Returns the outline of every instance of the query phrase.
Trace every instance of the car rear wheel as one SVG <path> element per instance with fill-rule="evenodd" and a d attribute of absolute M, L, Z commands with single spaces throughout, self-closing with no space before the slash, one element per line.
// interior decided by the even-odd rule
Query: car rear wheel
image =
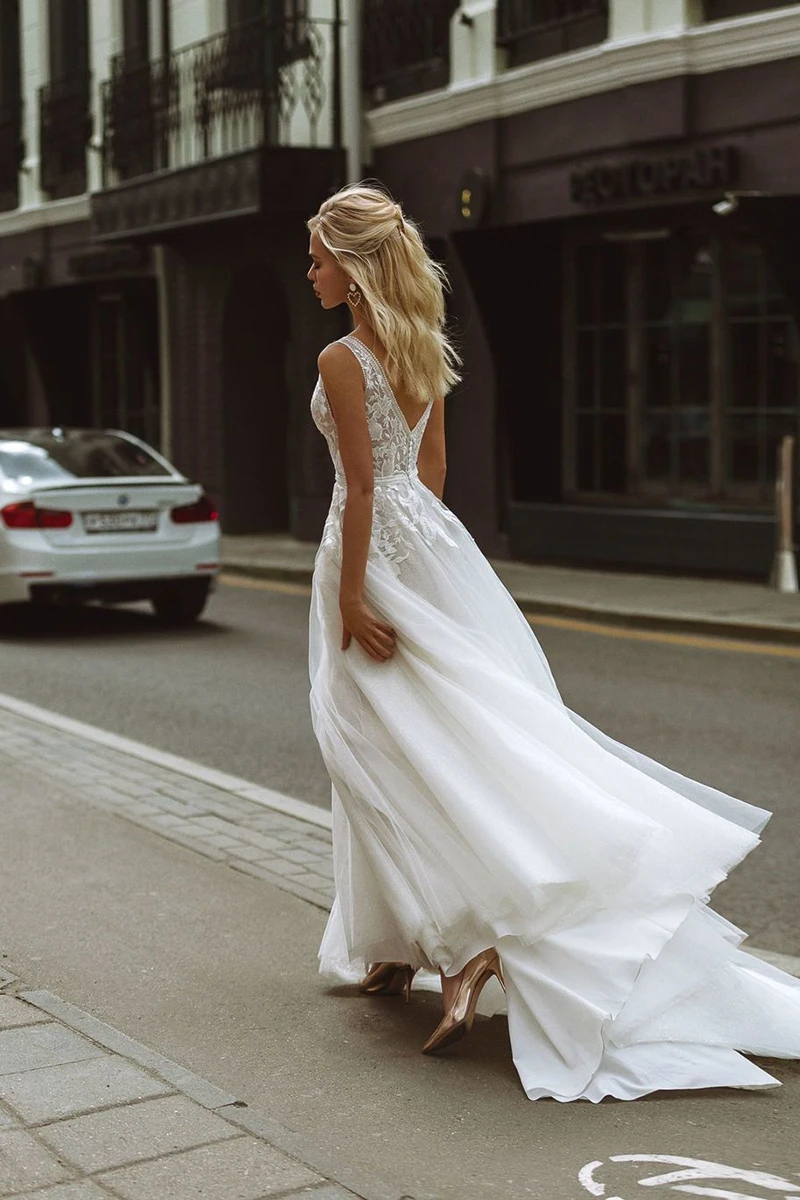
<path fill-rule="evenodd" d="M 210 580 L 206 579 L 170 581 L 164 584 L 151 596 L 150 600 L 156 615 L 160 621 L 173 626 L 189 625 L 199 618 L 205 607 L 210 591 Z"/>

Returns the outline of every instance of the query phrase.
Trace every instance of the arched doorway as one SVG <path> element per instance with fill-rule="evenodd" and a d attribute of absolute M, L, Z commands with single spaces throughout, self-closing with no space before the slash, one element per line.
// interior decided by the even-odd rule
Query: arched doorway
<path fill-rule="evenodd" d="M 288 393 L 285 364 L 289 325 L 282 286 L 277 276 L 264 264 L 256 264 L 239 271 L 232 283 L 223 319 L 224 490 L 223 513 L 224 528 L 230 533 L 279 532 L 289 529 L 288 482 Z"/>

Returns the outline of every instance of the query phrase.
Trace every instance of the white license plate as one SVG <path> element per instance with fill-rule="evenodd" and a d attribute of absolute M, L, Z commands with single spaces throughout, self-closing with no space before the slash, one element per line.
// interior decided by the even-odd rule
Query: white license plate
<path fill-rule="evenodd" d="M 156 532 L 158 521 L 158 513 L 145 511 L 104 512 L 88 512 L 83 514 L 84 529 L 88 533 L 147 532 Z"/>

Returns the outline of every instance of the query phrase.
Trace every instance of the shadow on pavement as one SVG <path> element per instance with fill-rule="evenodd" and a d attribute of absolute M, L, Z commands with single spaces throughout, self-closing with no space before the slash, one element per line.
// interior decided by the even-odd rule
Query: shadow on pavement
<path fill-rule="evenodd" d="M 228 626 L 202 618 L 191 626 L 179 627 L 160 621 L 145 604 L 115 606 L 96 603 L 81 605 L 40 605 L 21 603 L 0 606 L 0 638 L 7 638 L 15 641 L 50 642 L 61 640 L 145 637 L 150 641 L 157 639 L 195 643 L 228 632 Z"/>

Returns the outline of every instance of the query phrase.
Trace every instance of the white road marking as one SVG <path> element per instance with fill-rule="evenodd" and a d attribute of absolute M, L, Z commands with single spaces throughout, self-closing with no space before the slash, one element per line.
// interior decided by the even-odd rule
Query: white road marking
<path fill-rule="evenodd" d="M 677 1192 L 691 1193 L 692 1194 L 712 1197 L 718 1200 L 763 1200 L 763 1197 L 754 1195 L 750 1193 L 734 1192 L 728 1190 L 722 1189 L 688 1185 L 676 1185 L 673 1190 Z"/>
<path fill-rule="evenodd" d="M 743 1170 L 704 1160 L 689 1159 L 672 1156 L 649 1155 L 645 1156 L 631 1155 L 612 1156 L 612 1161 L 658 1162 L 680 1165 L 686 1169 L 640 1179 L 640 1186 L 660 1186 L 694 1179 L 725 1178 L 735 1179 L 771 1190 L 792 1190 L 800 1193 L 800 1185 L 788 1184 L 785 1179 L 758 1171 Z"/>
<path fill-rule="evenodd" d="M 0 693 L 0 708 L 20 716 L 87 740 L 249 800 L 274 810 L 329 830 L 333 829 L 331 813 L 307 802 L 278 792 L 243 779 L 76 720 Z"/>
<path fill-rule="evenodd" d="M 763 1195 L 699 1185 L 687 1181 L 694 1180 L 730 1180 L 769 1191 L 780 1192 L 783 1200 L 793 1200 L 800 1192 L 800 1185 L 770 1173 L 734 1167 L 711 1161 L 671 1155 L 612 1155 L 608 1162 L 621 1163 L 663 1164 L 680 1167 L 681 1169 L 639 1178 L 638 1187 L 668 1187 L 672 1191 L 712 1197 L 718 1200 L 764 1200 Z M 595 1197 L 603 1197 L 607 1200 L 620 1200 L 620 1197 L 605 1197 L 605 1185 L 595 1178 L 595 1172 L 605 1164 L 597 1160 L 587 1164 L 579 1171 L 578 1180 L 586 1192 Z"/>

